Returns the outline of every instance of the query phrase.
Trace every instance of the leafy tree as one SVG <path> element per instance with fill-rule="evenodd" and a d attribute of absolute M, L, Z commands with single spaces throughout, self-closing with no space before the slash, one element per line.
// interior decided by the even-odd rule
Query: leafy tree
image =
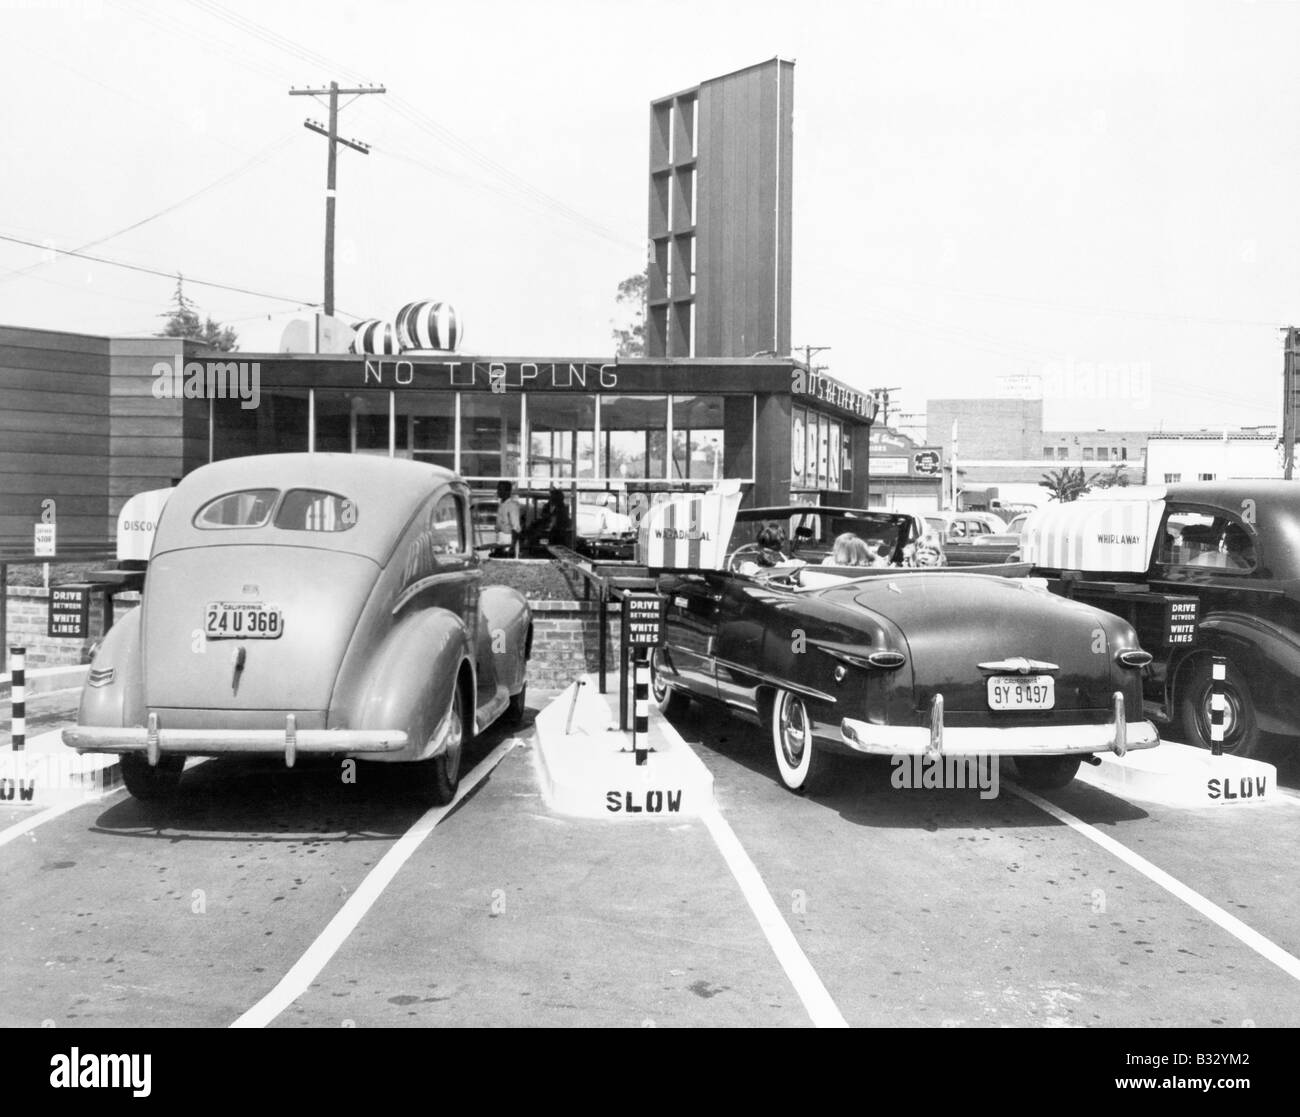
<path fill-rule="evenodd" d="M 616 343 L 616 355 L 624 357 L 644 356 L 646 351 L 645 329 L 646 325 L 648 281 L 647 274 L 643 271 L 627 278 L 619 284 L 616 300 L 620 318 L 627 324 L 622 327 L 616 325 L 611 334 Z"/>
<path fill-rule="evenodd" d="M 164 328 L 155 336 L 193 339 L 202 342 L 206 347 L 226 351 L 237 349 L 238 339 L 236 331 L 230 327 L 223 327 L 210 317 L 201 321 L 197 306 L 183 293 L 183 277 L 179 276 L 173 298 L 173 307 L 161 316 L 167 320 Z"/>
<path fill-rule="evenodd" d="M 1095 475 L 1089 480 L 1092 486 L 1101 489 L 1107 489 L 1117 487 L 1127 487 L 1130 483 L 1126 463 L 1119 463 L 1112 466 L 1108 472 Z"/>
<path fill-rule="evenodd" d="M 1060 502 L 1070 502 L 1076 500 L 1092 486 L 1092 480 L 1086 478 L 1082 467 L 1072 468 L 1067 466 L 1052 473 L 1045 473 L 1038 484 L 1048 490 L 1054 499 Z"/>

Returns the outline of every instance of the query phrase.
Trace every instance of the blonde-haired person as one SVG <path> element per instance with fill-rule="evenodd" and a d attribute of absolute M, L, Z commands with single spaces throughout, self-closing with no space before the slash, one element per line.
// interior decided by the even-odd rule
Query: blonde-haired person
<path fill-rule="evenodd" d="M 909 547 L 910 554 L 906 565 L 917 567 L 934 567 L 946 565 L 946 557 L 940 536 L 934 532 L 928 532 Z"/>
<path fill-rule="evenodd" d="M 848 566 L 871 566 L 876 564 L 871 550 L 864 541 L 852 533 L 843 533 L 834 540 L 831 553 L 823 561 L 823 565 Z"/>

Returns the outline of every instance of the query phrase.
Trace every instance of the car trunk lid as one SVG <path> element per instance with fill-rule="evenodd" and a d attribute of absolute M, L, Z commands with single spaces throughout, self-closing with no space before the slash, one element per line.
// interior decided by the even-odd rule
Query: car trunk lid
<path fill-rule="evenodd" d="M 354 554 L 310 548 L 236 544 L 171 551 L 157 557 L 150 567 L 144 616 L 145 696 L 148 707 L 248 711 L 324 711 L 328 708 L 337 672 L 377 573 L 374 561 Z"/>
<path fill-rule="evenodd" d="M 902 628 L 916 673 L 914 697 L 917 708 L 927 708 L 935 693 L 942 693 L 946 713 L 991 713 L 1005 722 L 1051 720 L 1051 710 L 991 711 L 987 679 L 993 675 L 1023 679 L 1044 674 L 1054 679 L 1052 710 L 1109 711 L 1112 692 L 1110 659 L 1104 631 L 1093 609 L 1035 590 L 1016 580 L 944 572 L 891 578 L 883 577 L 858 584 L 856 602 L 890 617 Z"/>

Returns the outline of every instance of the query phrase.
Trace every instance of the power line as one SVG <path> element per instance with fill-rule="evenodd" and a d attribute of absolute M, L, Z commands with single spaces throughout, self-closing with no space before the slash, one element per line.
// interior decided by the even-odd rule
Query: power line
<path fill-rule="evenodd" d="M 90 261 L 169 279 L 176 279 L 179 273 L 171 272 L 93 255 L 75 250 L 54 248 L 47 245 L 21 238 L 0 234 L 0 240 Z M 186 276 L 187 281 L 197 285 L 303 306 L 317 307 L 322 304 L 310 300 L 267 293 L 233 285 L 204 280 Z"/>
<path fill-rule="evenodd" d="M 382 106 L 438 140 L 444 149 L 449 149 L 470 160 L 508 184 L 518 193 L 530 199 L 556 215 L 583 226 L 593 233 L 620 244 L 631 246 L 634 242 L 619 232 L 607 227 L 538 188 L 530 182 L 476 149 L 402 97 L 395 95 L 383 101 Z M 192 6 L 265 43 L 312 65 L 327 67 L 353 80 L 363 81 L 370 80 L 369 76 L 306 48 L 251 20 L 208 0 L 188 0 Z M 642 248 L 641 241 L 636 241 L 637 250 Z"/>
<path fill-rule="evenodd" d="M 81 252 L 115 239 L 179 209 L 203 195 L 235 179 L 269 159 L 273 154 L 296 137 L 297 133 L 293 132 L 286 135 L 267 148 L 258 153 L 245 163 L 191 194 L 142 219 L 106 235 L 77 246 L 74 252 Z M 37 269 L 46 265 L 50 261 L 41 261 L 23 268 L 9 270 L 0 277 L 0 284 L 15 278 L 29 275 Z"/>

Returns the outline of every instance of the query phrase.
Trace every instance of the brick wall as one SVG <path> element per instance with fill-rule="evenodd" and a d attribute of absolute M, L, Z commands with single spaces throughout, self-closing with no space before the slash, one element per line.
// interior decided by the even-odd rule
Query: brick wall
<path fill-rule="evenodd" d="M 28 668 L 75 665 L 89 662 L 90 647 L 103 636 L 103 607 L 101 598 L 92 595 L 89 613 L 89 636 L 84 640 L 66 637 L 51 637 L 47 636 L 48 626 L 49 596 L 47 591 L 38 587 L 11 586 L 8 591 L 7 640 L 8 647 L 23 646 L 27 648 L 26 661 Z M 125 593 L 115 597 L 115 621 L 138 604 L 139 594 Z M 7 671 L 8 652 L 6 648 L 2 657 Z"/>
<path fill-rule="evenodd" d="M 535 639 L 527 676 L 530 691 L 560 690 L 585 673 L 598 671 L 599 658 L 599 609 L 596 602 L 561 601 L 531 601 Z M 607 666 L 612 678 L 618 667 L 619 614 L 616 607 L 611 607 L 609 619 L 609 641 L 607 649 Z"/>

